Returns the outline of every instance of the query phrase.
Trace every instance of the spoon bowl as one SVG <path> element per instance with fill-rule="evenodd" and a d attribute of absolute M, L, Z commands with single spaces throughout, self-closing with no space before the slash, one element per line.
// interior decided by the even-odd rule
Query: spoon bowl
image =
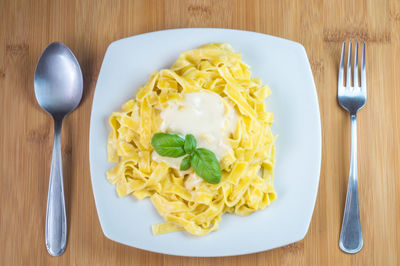
<path fill-rule="evenodd" d="M 81 70 L 78 61 L 68 47 L 59 42 L 54 42 L 46 47 L 39 60 L 35 71 L 34 84 L 36 98 L 40 106 L 50 114 L 54 116 L 55 114 L 65 116 L 76 108 L 81 100 L 83 88 L 83 79 Z"/>
<path fill-rule="evenodd" d="M 55 256 L 59 256 L 65 251 L 67 239 L 67 223 L 65 206 L 62 165 L 61 150 L 61 135 L 62 119 L 77 107 L 82 98 L 83 82 L 82 72 L 77 60 L 69 48 L 59 42 L 54 42 L 47 46 L 40 58 L 36 67 L 34 78 L 34 87 L 36 98 L 40 106 L 53 117 L 54 123 L 54 139 L 47 204 L 45 237 L 46 247 L 50 255 Z"/>

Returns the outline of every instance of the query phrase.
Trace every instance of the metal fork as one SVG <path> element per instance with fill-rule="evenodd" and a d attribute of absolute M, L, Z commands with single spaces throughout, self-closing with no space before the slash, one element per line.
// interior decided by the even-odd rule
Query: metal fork
<path fill-rule="evenodd" d="M 358 196 L 357 154 L 357 125 L 356 120 L 358 111 L 365 105 L 367 97 L 365 62 L 365 42 L 362 47 L 361 78 L 361 85 L 359 85 L 358 78 L 358 43 L 356 43 L 355 52 L 354 63 L 353 86 L 351 86 L 352 75 L 351 74 L 351 41 L 349 44 L 349 48 L 347 66 L 346 84 L 344 87 L 344 64 L 345 42 L 343 42 L 342 48 L 341 59 L 338 78 L 338 100 L 341 106 L 350 113 L 351 125 L 351 152 L 349 177 L 346 200 L 342 226 L 339 243 L 339 246 L 342 251 L 353 254 L 359 252 L 363 246 L 362 234 L 360 220 Z"/>

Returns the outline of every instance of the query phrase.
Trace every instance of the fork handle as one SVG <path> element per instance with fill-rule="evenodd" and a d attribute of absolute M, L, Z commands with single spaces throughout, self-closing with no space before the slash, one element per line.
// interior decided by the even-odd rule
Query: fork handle
<path fill-rule="evenodd" d="M 339 244 L 341 250 L 347 253 L 351 253 L 351 254 L 359 252 L 362 249 L 363 245 L 362 233 L 361 229 L 359 208 L 358 195 L 358 186 L 357 163 L 357 125 L 356 114 L 351 114 L 351 153 L 350 164 L 349 177 L 346 200 L 344 213 L 340 237 Z"/>

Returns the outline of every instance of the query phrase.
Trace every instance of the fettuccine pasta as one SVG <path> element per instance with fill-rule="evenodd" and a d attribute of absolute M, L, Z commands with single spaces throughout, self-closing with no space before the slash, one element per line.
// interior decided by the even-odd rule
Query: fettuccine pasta
<path fill-rule="evenodd" d="M 166 222 L 152 225 L 154 235 L 183 230 L 197 236 L 205 235 L 217 229 L 222 216 L 226 212 L 244 216 L 265 208 L 276 198 L 273 182 L 273 175 L 275 160 L 275 138 L 270 127 L 273 121 L 273 114 L 266 111 L 265 100 L 270 93 L 269 86 L 261 84 L 260 79 L 252 78 L 248 66 L 241 59 L 241 55 L 235 52 L 229 44 L 208 44 L 196 49 L 183 52 L 171 68 L 154 72 L 147 83 L 139 89 L 135 99 L 130 100 L 123 105 L 121 110 L 112 114 L 109 120 L 112 129 L 108 141 L 108 160 L 118 164 L 107 172 L 107 180 L 115 185 L 118 196 L 123 197 L 131 194 L 140 200 L 148 197 Z M 186 93 L 204 92 L 217 94 L 234 108 L 238 116 L 232 132 L 227 140 L 232 150 L 219 159 L 222 171 L 221 183 L 211 184 L 202 180 L 191 170 L 182 172 L 163 161 L 152 160 L 153 148 L 151 144 L 152 135 L 160 131 L 163 120 L 160 114 L 170 103 L 182 101 Z"/>

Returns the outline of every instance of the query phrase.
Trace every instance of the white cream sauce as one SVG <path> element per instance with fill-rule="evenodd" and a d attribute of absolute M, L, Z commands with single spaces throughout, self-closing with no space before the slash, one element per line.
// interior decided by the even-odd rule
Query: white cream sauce
<path fill-rule="evenodd" d="M 238 117 L 236 111 L 228 99 L 224 99 L 217 93 L 201 91 L 202 92 L 186 93 L 182 101 L 170 101 L 167 107 L 161 111 L 161 117 L 163 121 L 160 127 L 160 132 L 176 133 L 184 137 L 187 134 L 193 134 L 197 141 L 197 147 L 207 148 L 215 153 L 216 157 L 220 160 L 228 153 L 232 150 L 231 146 L 227 139 L 231 133 L 235 130 Z M 152 159 L 158 162 L 163 161 L 167 163 L 178 170 L 183 157 L 177 158 L 172 158 L 160 156 L 156 152 L 152 152 Z"/>

